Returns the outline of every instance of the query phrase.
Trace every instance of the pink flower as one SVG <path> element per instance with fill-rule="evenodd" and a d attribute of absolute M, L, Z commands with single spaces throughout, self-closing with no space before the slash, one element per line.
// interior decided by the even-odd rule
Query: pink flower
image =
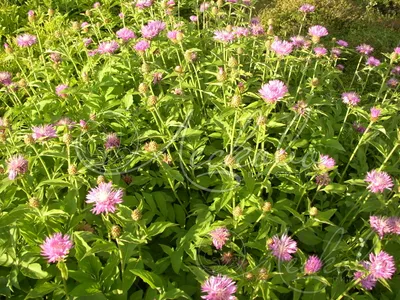
<path fill-rule="evenodd" d="M 313 50 L 317 57 L 319 57 L 323 56 L 327 54 L 327 49 L 323 47 L 315 47 Z"/>
<path fill-rule="evenodd" d="M 232 295 L 236 292 L 237 288 L 235 282 L 227 276 L 216 275 L 218 276 L 211 276 L 202 284 L 201 289 L 203 293 L 207 293 L 207 295 L 201 296 L 202 299 L 209 300 L 234 300 L 237 298 Z"/>
<path fill-rule="evenodd" d="M 400 235 L 400 218 L 398 217 L 391 217 L 389 218 L 388 219 L 388 223 L 390 227 L 390 232 L 395 234 Z"/>
<path fill-rule="evenodd" d="M 153 84 L 157 84 L 158 83 L 162 80 L 163 76 L 164 75 L 160 72 L 155 72 L 153 75 Z"/>
<path fill-rule="evenodd" d="M 208 10 L 209 6 L 210 8 L 210 3 L 208 2 L 203 2 L 200 6 L 199 8 L 200 12 L 204 12 L 204 11 Z"/>
<path fill-rule="evenodd" d="M 344 47 L 348 47 L 348 42 L 347 42 L 343 40 L 338 40 L 336 43 L 340 46 Z"/>
<path fill-rule="evenodd" d="M 120 19 L 124 19 L 125 18 L 125 14 L 122 12 L 121 11 L 118 15 Z"/>
<path fill-rule="evenodd" d="M 59 126 L 65 126 L 69 128 L 67 129 L 71 129 L 74 127 L 72 126 L 76 124 L 76 123 L 67 117 L 64 117 L 62 118 L 54 125 Z"/>
<path fill-rule="evenodd" d="M 198 17 L 195 15 L 193 15 L 189 17 L 190 21 L 194 23 L 198 21 Z"/>
<path fill-rule="evenodd" d="M 317 272 L 321 269 L 323 264 L 322 263 L 321 259 L 320 259 L 315 255 L 313 255 L 309 257 L 305 264 L 304 269 L 305 274 L 312 274 Z"/>
<path fill-rule="evenodd" d="M 276 103 L 276 102 L 284 97 L 287 92 L 288 94 L 288 89 L 284 83 L 282 81 L 278 80 L 272 80 L 265 84 L 263 85 L 259 91 L 259 92 L 261 96 L 267 103 L 271 104 Z"/>
<path fill-rule="evenodd" d="M 367 60 L 366 64 L 369 66 L 376 67 L 380 65 L 381 64 L 380 60 L 375 58 L 376 57 L 370 56 Z"/>
<path fill-rule="evenodd" d="M 139 0 L 137 1 L 135 6 L 140 10 L 142 10 L 149 7 L 153 4 L 153 1 L 151 0 Z"/>
<path fill-rule="evenodd" d="M 93 50 L 89 50 L 87 54 L 88 54 L 89 57 L 93 57 L 94 56 L 98 53 L 97 49 Z"/>
<path fill-rule="evenodd" d="M 119 44 L 115 41 L 109 41 L 105 42 L 101 42 L 98 47 L 97 52 L 97 53 L 102 54 L 107 54 L 105 53 L 111 54 L 115 52 L 115 51 L 119 49 Z"/>
<path fill-rule="evenodd" d="M 60 54 L 56 52 L 52 52 L 51 54 L 50 52 L 50 56 L 49 54 L 51 60 L 56 64 L 59 64 L 60 63 L 62 59 L 61 60 L 61 56 Z"/>
<path fill-rule="evenodd" d="M 340 57 L 341 53 L 341 50 L 338 48 L 332 48 L 331 51 L 332 56 L 335 58 L 336 58 Z"/>
<path fill-rule="evenodd" d="M 90 38 L 85 38 L 84 37 L 83 42 L 85 46 L 86 47 L 87 47 L 92 43 L 92 39 Z"/>
<path fill-rule="evenodd" d="M 117 148 L 120 146 L 120 142 L 119 138 L 118 138 L 116 133 L 111 133 L 106 136 L 106 141 L 104 147 L 105 145 L 106 150 Z"/>
<path fill-rule="evenodd" d="M 57 95 L 62 98 L 67 98 L 68 96 L 64 91 L 68 89 L 69 87 L 69 86 L 65 84 L 61 84 L 57 86 L 55 90 Z"/>
<path fill-rule="evenodd" d="M 264 35 L 265 33 L 265 31 L 263 27 L 260 23 L 255 23 L 257 24 L 252 24 L 251 27 L 251 33 L 253 36 L 257 36 Z"/>
<path fill-rule="evenodd" d="M 116 210 L 116 204 L 119 204 L 123 202 L 122 198 L 123 196 L 123 192 L 121 188 L 116 190 L 112 188 L 112 182 L 107 183 L 101 182 L 96 188 L 92 188 L 89 192 L 86 198 L 87 199 L 86 203 L 94 203 L 94 207 L 91 211 L 95 214 L 100 214 L 105 212 L 106 214 L 110 213 L 114 213 Z"/>
<path fill-rule="evenodd" d="M 364 133 L 366 130 L 366 128 L 360 124 L 356 122 L 354 122 L 352 126 L 353 126 L 354 129 L 360 133 Z"/>
<path fill-rule="evenodd" d="M 214 40 L 225 43 L 231 42 L 235 39 L 235 35 L 234 32 L 229 31 L 225 30 L 218 30 L 214 31 Z"/>
<path fill-rule="evenodd" d="M 7 167 L 8 169 L 8 177 L 11 181 L 16 179 L 18 175 L 21 175 L 26 173 L 28 169 L 28 161 L 21 155 L 13 155 L 8 161 Z"/>
<path fill-rule="evenodd" d="M 320 25 L 317 25 L 310 27 L 308 31 L 308 34 L 315 37 L 323 37 L 328 35 L 328 30 L 324 27 Z"/>
<path fill-rule="evenodd" d="M 81 25 L 82 30 L 83 29 L 90 26 L 91 25 L 87 22 L 83 22 Z"/>
<path fill-rule="evenodd" d="M 217 250 L 219 250 L 223 247 L 230 236 L 230 234 L 227 228 L 223 227 L 220 227 L 215 229 L 209 233 L 212 238 L 213 245 L 214 245 Z"/>
<path fill-rule="evenodd" d="M 387 82 L 387 86 L 391 88 L 395 88 L 398 84 L 399 83 L 397 79 L 395 78 L 390 78 Z"/>
<path fill-rule="evenodd" d="M 370 192 L 375 193 L 383 193 L 385 189 L 391 190 L 393 186 L 393 182 L 390 176 L 386 172 L 375 170 L 371 170 L 373 171 L 368 172 L 366 177 L 365 180 L 369 184 L 367 188 Z"/>
<path fill-rule="evenodd" d="M 64 236 L 60 233 L 56 233 L 51 236 L 46 238 L 45 242 L 41 246 L 41 255 L 45 257 L 48 261 L 50 263 L 58 262 L 64 260 L 68 254 L 70 249 L 74 246 L 71 240 L 69 235 L 65 234 Z"/>
<path fill-rule="evenodd" d="M 142 40 L 138 42 L 137 42 L 134 47 L 135 50 L 139 52 L 143 52 L 142 53 L 146 51 L 150 46 L 150 42 L 146 40 Z"/>
<path fill-rule="evenodd" d="M 359 53 L 363 54 L 368 55 L 373 52 L 374 48 L 369 45 L 366 44 L 362 44 L 358 46 L 357 45 L 356 49 Z"/>
<path fill-rule="evenodd" d="M 0 84 L 2 84 L 6 86 L 10 85 L 12 82 L 12 74 L 9 72 L 3 71 L 1 72 L 0 73 Z"/>
<path fill-rule="evenodd" d="M 337 66 L 336 64 L 336 69 L 340 70 L 338 71 L 343 71 L 344 70 L 344 66 L 342 64 L 338 64 Z"/>
<path fill-rule="evenodd" d="M 291 53 L 293 49 L 293 47 L 292 43 L 285 41 L 275 40 L 271 45 L 271 49 L 279 56 L 285 56 Z"/>
<path fill-rule="evenodd" d="M 79 124 L 82 130 L 86 131 L 88 129 L 88 125 L 86 121 L 84 120 L 80 120 Z"/>
<path fill-rule="evenodd" d="M 318 169 L 327 171 L 328 170 L 332 170 L 335 166 L 335 160 L 329 156 L 327 155 L 320 155 L 320 160 L 318 165 Z"/>
<path fill-rule="evenodd" d="M 378 234 L 381 240 L 382 239 L 384 235 L 389 233 L 391 232 L 391 228 L 389 220 L 385 217 L 374 216 L 370 216 L 369 220 L 371 228 L 378 233 Z"/>
<path fill-rule="evenodd" d="M 304 47 L 305 43 L 305 38 L 301 36 L 295 36 L 290 38 L 292 45 L 297 48 L 301 48 Z"/>
<path fill-rule="evenodd" d="M 394 53 L 399 54 L 400 54 L 400 47 L 396 47 L 395 49 L 394 47 Z"/>
<path fill-rule="evenodd" d="M 316 7 L 310 4 L 303 4 L 299 9 L 300 12 L 306 13 L 310 13 L 314 12 L 315 8 Z"/>
<path fill-rule="evenodd" d="M 127 28 L 122 28 L 116 32 L 117 37 L 125 41 L 136 38 L 136 37 L 135 33 L 131 30 Z"/>
<path fill-rule="evenodd" d="M 391 71 L 392 74 L 396 75 L 400 75 L 400 66 L 395 66 Z"/>
<path fill-rule="evenodd" d="M 37 39 L 36 36 L 28 34 L 24 34 L 17 36 L 17 42 L 18 46 L 23 47 L 29 47 L 37 43 Z"/>
<path fill-rule="evenodd" d="M 94 8 L 100 8 L 101 4 L 100 2 L 95 2 L 93 5 Z"/>
<path fill-rule="evenodd" d="M 250 30 L 248 28 L 244 27 L 235 27 L 237 26 L 233 27 L 233 32 L 235 36 L 239 38 L 240 37 L 245 37 L 250 35 Z"/>
<path fill-rule="evenodd" d="M 155 37 L 162 31 L 165 29 L 166 25 L 164 22 L 160 21 L 149 21 L 147 25 L 143 26 L 141 30 L 142 36 L 147 39 L 151 39 Z"/>
<path fill-rule="evenodd" d="M 393 258 L 394 257 L 383 251 L 381 251 L 376 255 L 372 254 L 371 252 L 369 256 L 370 262 L 369 271 L 372 276 L 377 279 L 391 279 L 394 274 L 396 270 L 395 263 Z"/>
<path fill-rule="evenodd" d="M 271 251 L 272 249 L 272 253 L 278 260 L 285 261 L 290 261 L 292 258 L 291 254 L 296 253 L 297 249 L 297 243 L 291 238 L 285 234 L 284 233 L 280 239 L 276 234 L 273 238 L 271 242 L 268 246 Z"/>
<path fill-rule="evenodd" d="M 346 93 L 342 93 L 342 100 L 345 104 L 353 106 L 357 105 L 360 101 L 360 99 L 357 93 L 353 92 L 344 92 Z"/>
<path fill-rule="evenodd" d="M 356 279 L 361 279 L 360 282 L 363 287 L 367 290 L 371 290 L 375 287 L 377 280 L 372 275 L 368 274 L 369 272 L 369 267 L 370 263 L 366 261 L 364 261 L 360 263 L 366 270 L 367 271 L 358 271 L 354 273 L 355 280 Z"/>
<path fill-rule="evenodd" d="M 32 128 L 33 132 L 32 136 L 34 140 L 38 140 L 43 141 L 49 140 L 49 139 L 57 137 L 57 134 L 55 129 L 53 125 L 44 125 L 40 126 L 35 126 Z"/>
<path fill-rule="evenodd" d="M 372 107 L 370 110 L 370 117 L 371 121 L 377 121 L 378 119 L 381 114 L 381 110 L 375 107 Z"/>

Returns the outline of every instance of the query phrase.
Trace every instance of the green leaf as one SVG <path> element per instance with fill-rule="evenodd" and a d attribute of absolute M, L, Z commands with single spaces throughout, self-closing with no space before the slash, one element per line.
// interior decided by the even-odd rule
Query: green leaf
<path fill-rule="evenodd" d="M 43 271 L 41 265 L 37 263 L 28 264 L 24 263 L 22 263 L 21 266 L 21 273 L 27 277 L 35 279 L 43 279 L 49 276 L 49 274 L 45 271 Z"/>
<path fill-rule="evenodd" d="M 347 187 L 346 186 L 346 185 L 339 184 L 335 183 L 330 183 L 332 184 L 327 185 L 322 191 L 329 193 L 341 194 L 345 192 Z"/>
<path fill-rule="evenodd" d="M 147 236 L 150 237 L 160 234 L 160 233 L 164 232 L 165 229 L 169 227 L 177 226 L 178 225 L 170 222 L 156 222 L 151 224 L 147 231 Z"/>
<path fill-rule="evenodd" d="M 57 264 L 57 266 L 61 273 L 61 277 L 65 280 L 68 280 L 68 269 L 64 261 L 59 261 Z"/>
<path fill-rule="evenodd" d="M 139 277 L 145 282 L 153 289 L 155 289 L 163 287 L 162 279 L 157 275 L 151 272 L 145 270 L 133 269 L 129 271 Z"/>
<path fill-rule="evenodd" d="M 100 289 L 101 288 L 99 283 L 97 282 L 92 281 L 90 282 L 86 282 L 78 285 L 72 290 L 69 293 L 70 296 L 79 297 L 87 296 L 96 295 L 96 299 L 107 299 L 102 293 Z"/>
<path fill-rule="evenodd" d="M 52 292 L 59 287 L 57 284 L 49 282 L 43 282 L 45 283 L 40 283 L 36 285 L 34 289 L 31 290 L 25 298 L 26 299 L 30 299 L 42 297 Z"/>
<path fill-rule="evenodd" d="M 165 293 L 162 294 L 160 300 L 167 299 L 177 299 L 181 298 L 190 299 L 190 297 L 183 291 L 179 289 L 175 288 L 175 289 L 170 290 Z"/>
<path fill-rule="evenodd" d="M 68 187 L 72 188 L 72 185 L 68 182 L 65 181 L 61 179 L 49 179 L 51 180 L 47 180 L 41 181 L 37 187 L 38 188 L 45 185 L 56 186 L 64 187 Z"/>
<path fill-rule="evenodd" d="M 111 242 L 103 241 L 99 240 L 101 241 L 96 242 L 93 246 L 89 251 L 85 253 L 82 259 L 88 256 L 92 255 L 96 253 L 103 252 L 110 252 L 116 250 L 117 250 L 117 248 L 115 244 Z"/>
<path fill-rule="evenodd" d="M 183 254 L 184 250 L 182 246 L 181 248 L 180 248 L 176 250 L 170 255 L 171 263 L 173 269 L 176 274 L 180 274 L 179 273 L 183 260 Z"/>
<path fill-rule="evenodd" d="M 26 206 L 22 206 L 22 205 L 15 208 L 10 212 L 0 217 L 0 228 L 13 224 L 16 221 L 23 217 L 29 210 Z"/>
<path fill-rule="evenodd" d="M 301 242 L 307 245 L 314 246 L 320 243 L 322 240 L 317 236 L 315 234 L 312 230 L 305 229 L 297 233 L 296 235 Z"/>
<path fill-rule="evenodd" d="M 127 93 L 123 98 L 122 101 L 124 104 L 126 108 L 127 109 L 128 109 L 132 106 L 133 102 L 133 95 L 131 93 Z"/>

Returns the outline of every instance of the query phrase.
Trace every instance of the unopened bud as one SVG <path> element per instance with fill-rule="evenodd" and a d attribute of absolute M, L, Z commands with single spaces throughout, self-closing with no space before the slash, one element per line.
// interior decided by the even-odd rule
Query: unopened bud
<path fill-rule="evenodd" d="M 121 233 L 121 227 L 117 225 L 113 225 L 110 232 L 111 233 L 111 237 L 114 239 L 116 239 L 120 237 Z"/>
<path fill-rule="evenodd" d="M 223 6 L 224 2 L 223 0 L 218 0 L 217 3 L 217 5 L 219 8 Z"/>
<path fill-rule="evenodd" d="M 227 77 L 225 72 L 223 68 L 221 67 L 220 67 L 216 77 L 217 81 L 221 82 L 225 81 Z"/>
<path fill-rule="evenodd" d="M 273 27 L 271 24 L 268 28 L 267 33 L 267 35 L 274 35 L 274 32 Z"/>
<path fill-rule="evenodd" d="M 230 101 L 230 106 L 234 108 L 239 108 L 242 102 L 241 99 L 242 98 L 238 95 L 234 95 L 232 98 L 231 103 Z"/>
<path fill-rule="evenodd" d="M 68 174 L 71 175 L 76 175 L 78 171 L 76 166 L 74 165 L 70 165 L 68 168 Z"/>
<path fill-rule="evenodd" d="M 90 120 L 95 121 L 96 119 L 96 114 L 94 113 L 90 113 L 89 118 Z"/>
<path fill-rule="evenodd" d="M 141 67 L 141 70 L 143 74 L 146 74 L 150 72 L 151 70 L 150 65 L 146 63 L 143 63 Z"/>
<path fill-rule="evenodd" d="M 54 16 L 55 11 L 53 10 L 55 9 L 49 8 L 48 10 L 48 14 L 50 17 Z"/>
<path fill-rule="evenodd" d="M 232 214 L 234 218 L 238 218 L 243 215 L 243 210 L 240 206 L 236 206 L 233 210 Z"/>
<path fill-rule="evenodd" d="M 225 156 L 224 160 L 224 164 L 229 167 L 233 167 L 234 166 L 236 162 L 234 156 L 230 154 L 226 155 L 228 156 Z"/>
<path fill-rule="evenodd" d="M 211 11 L 212 15 L 217 15 L 219 10 L 218 7 L 214 7 L 216 6 L 212 7 Z"/>
<path fill-rule="evenodd" d="M 104 183 L 105 181 L 105 177 L 103 175 L 99 175 L 97 178 L 97 182 L 98 186 L 100 183 Z"/>
<path fill-rule="evenodd" d="M 63 142 L 68 145 L 71 143 L 72 138 L 71 134 L 65 133 L 62 138 Z"/>
<path fill-rule="evenodd" d="M 131 217 L 134 221 L 138 221 L 141 220 L 142 216 L 142 214 L 140 210 L 138 209 L 136 209 L 132 211 Z"/>
<path fill-rule="evenodd" d="M 254 279 L 254 275 L 250 272 L 246 273 L 245 276 L 246 280 L 251 281 Z"/>
<path fill-rule="evenodd" d="M 270 18 L 270 20 L 269 18 L 267 24 L 270 26 L 274 24 L 273 19 Z"/>
<path fill-rule="evenodd" d="M 313 87 L 317 87 L 319 84 L 319 79 L 318 78 L 314 78 L 311 80 L 311 84 Z"/>
<path fill-rule="evenodd" d="M 34 143 L 34 139 L 33 139 L 32 135 L 28 134 L 30 135 L 25 135 L 24 138 L 24 142 L 26 145 L 30 145 Z"/>
<path fill-rule="evenodd" d="M 230 24 L 226 26 L 226 31 L 231 32 L 232 32 L 233 29 L 232 24 L 231 26 Z"/>
<path fill-rule="evenodd" d="M 144 150 L 148 152 L 156 152 L 158 149 L 158 145 L 155 141 L 152 141 L 145 143 Z"/>
<path fill-rule="evenodd" d="M 39 208 L 40 206 L 40 202 L 38 198 L 36 197 L 32 197 L 34 198 L 30 198 L 28 201 L 28 205 L 33 208 Z"/>
<path fill-rule="evenodd" d="M 228 61 L 228 67 L 232 68 L 236 68 L 238 65 L 238 61 L 232 56 L 231 56 Z"/>
<path fill-rule="evenodd" d="M 223 252 L 221 258 L 221 262 L 226 265 L 230 264 L 233 260 L 234 256 L 232 252 Z"/>
<path fill-rule="evenodd" d="M 279 162 L 284 162 L 286 160 L 287 156 L 287 152 L 283 149 L 278 149 L 280 150 L 277 150 L 275 154 L 275 158 L 276 162 L 281 163 Z"/>
<path fill-rule="evenodd" d="M 257 118 L 257 122 L 256 122 L 258 126 L 262 126 L 266 125 L 266 117 L 264 116 L 260 116 Z"/>
<path fill-rule="evenodd" d="M 8 55 L 9 54 L 13 53 L 13 51 L 11 47 L 6 43 L 4 45 L 5 51 Z"/>
<path fill-rule="evenodd" d="M 131 184 L 133 180 L 131 176 L 127 174 L 123 174 L 125 175 L 122 175 L 122 178 L 124 182 L 128 185 L 129 185 Z"/>
<path fill-rule="evenodd" d="M 175 72 L 179 73 L 179 74 L 183 73 L 183 69 L 182 66 L 176 66 L 175 68 Z"/>
<path fill-rule="evenodd" d="M 164 162 L 169 165 L 172 163 L 172 158 L 168 153 L 164 153 L 163 156 L 163 162 Z"/>
<path fill-rule="evenodd" d="M 317 215 L 318 213 L 318 209 L 315 207 L 311 207 L 309 211 L 310 216 L 314 216 L 313 217 Z"/>
<path fill-rule="evenodd" d="M 269 275 L 266 269 L 263 268 L 259 270 L 258 277 L 259 280 L 264 281 L 268 279 L 269 277 Z"/>
<path fill-rule="evenodd" d="M 153 95 L 152 95 L 148 97 L 147 104 L 149 107 L 153 107 L 157 104 L 158 100 L 157 96 Z"/>
<path fill-rule="evenodd" d="M 27 84 L 25 79 L 21 79 L 18 81 L 18 85 L 22 88 L 24 88 L 28 85 Z"/>
<path fill-rule="evenodd" d="M 272 204 L 269 202 L 265 202 L 262 207 L 263 212 L 270 212 L 272 209 Z"/>
<path fill-rule="evenodd" d="M 91 11 L 90 10 L 86 10 L 85 15 L 89 17 L 92 15 Z"/>
<path fill-rule="evenodd" d="M 239 47 L 238 47 L 236 51 L 237 54 L 240 55 L 244 53 L 244 52 L 243 48 Z"/>
<path fill-rule="evenodd" d="M 179 31 L 180 32 L 177 32 L 176 36 L 176 40 L 179 42 L 183 41 L 184 37 L 183 33 Z"/>
<path fill-rule="evenodd" d="M 141 94 L 146 94 L 146 93 L 148 90 L 148 85 L 145 83 L 140 83 L 138 89 Z"/>
<path fill-rule="evenodd" d="M 4 142 L 3 143 L 6 141 L 6 133 L 4 131 L 0 131 L 0 142 Z"/>
<path fill-rule="evenodd" d="M 78 31 L 80 29 L 80 25 L 79 22 L 75 21 L 73 22 L 72 23 L 72 29 L 76 31 Z"/>

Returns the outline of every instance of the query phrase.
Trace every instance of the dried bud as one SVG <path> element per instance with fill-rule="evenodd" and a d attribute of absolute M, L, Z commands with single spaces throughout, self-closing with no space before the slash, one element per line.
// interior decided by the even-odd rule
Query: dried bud
<path fill-rule="evenodd" d="M 176 40 L 179 42 L 183 41 L 184 36 L 182 32 L 178 31 L 176 35 Z"/>
<path fill-rule="evenodd" d="M 228 61 L 228 67 L 232 68 L 236 68 L 238 65 L 238 61 L 232 56 L 231 56 Z"/>
<path fill-rule="evenodd" d="M 111 233 L 111 237 L 114 239 L 116 239 L 120 237 L 121 233 L 121 227 L 117 225 L 113 225 L 110 232 Z"/>
<path fill-rule="evenodd" d="M 314 216 L 313 217 L 317 215 L 318 213 L 318 209 L 315 207 L 311 207 L 309 211 L 310 216 Z"/>
<path fill-rule="evenodd" d="M 48 10 L 48 14 L 50 17 L 54 16 L 55 11 L 53 10 L 55 9 L 49 8 Z"/>
<path fill-rule="evenodd" d="M 32 197 L 34 198 L 30 198 L 28 202 L 28 205 L 33 208 L 39 208 L 40 206 L 40 202 L 38 198 L 36 197 Z"/>
<path fill-rule="evenodd" d="M 163 162 L 164 162 L 169 165 L 172 164 L 172 158 L 168 153 L 164 153 L 163 156 Z"/>
<path fill-rule="evenodd" d="M 143 74 L 148 74 L 151 70 L 150 65 L 144 62 L 141 67 L 141 70 Z"/>
<path fill-rule="evenodd" d="M 141 94 L 146 94 L 146 93 L 148 90 L 148 86 L 147 84 L 142 82 L 139 86 L 138 89 Z"/>
<path fill-rule="evenodd" d="M 264 281 L 268 279 L 269 277 L 269 275 L 266 269 L 264 268 L 263 268 L 259 270 L 258 277 L 259 280 Z"/>
<path fill-rule="evenodd" d="M 270 212 L 272 209 L 272 204 L 269 202 L 265 202 L 262 207 L 263 212 Z"/>
<path fill-rule="evenodd" d="M 22 88 L 24 88 L 28 85 L 27 84 L 25 79 L 21 79 L 18 81 L 18 85 Z"/>
<path fill-rule="evenodd" d="M 232 32 L 233 28 L 233 26 L 229 24 L 229 25 L 226 26 L 226 31 L 231 32 Z"/>
<path fill-rule="evenodd" d="M 3 144 L 6 140 L 6 135 L 5 131 L 0 130 L 0 142 L 3 142 Z"/>
<path fill-rule="evenodd" d="M 311 84 L 313 87 L 317 87 L 319 84 L 319 79 L 318 78 L 314 78 L 311 80 Z"/>
<path fill-rule="evenodd" d="M 217 15 L 219 11 L 218 7 L 214 7 L 216 6 L 212 7 L 211 11 L 212 15 Z"/>
<path fill-rule="evenodd" d="M 238 95 L 234 95 L 232 98 L 231 103 L 230 101 L 230 106 L 234 108 L 239 108 L 242 102 L 241 99 L 242 98 Z"/>
<path fill-rule="evenodd" d="M 103 175 L 99 175 L 97 178 L 97 182 L 98 186 L 100 183 L 104 183 L 105 181 L 105 177 Z"/>
<path fill-rule="evenodd" d="M 62 138 L 63 142 L 68 145 L 71 143 L 72 138 L 71 134 L 65 133 Z"/>
<path fill-rule="evenodd" d="M 73 22 L 72 23 L 72 29 L 76 31 L 78 31 L 80 29 L 80 25 L 79 22 L 75 21 Z"/>
<path fill-rule="evenodd" d="M 0 166 L 0 174 L 5 174 L 5 170 L 3 166 Z"/>
<path fill-rule="evenodd" d="M 90 113 L 89 118 L 90 120 L 95 121 L 96 119 L 96 114 L 94 113 Z"/>
<path fill-rule="evenodd" d="M 232 214 L 235 219 L 238 218 L 243 215 L 243 210 L 240 206 L 236 206 L 233 210 Z"/>
<path fill-rule="evenodd" d="M 233 253 L 231 252 L 223 252 L 221 258 L 221 262 L 226 265 L 231 263 L 234 257 Z"/>
<path fill-rule="evenodd" d="M 277 150 L 275 154 L 275 158 L 276 162 L 281 163 L 279 162 L 284 162 L 286 160 L 287 156 L 287 152 L 283 149 L 278 149 L 280 150 Z"/>
<path fill-rule="evenodd" d="M 13 52 L 12 48 L 6 43 L 4 44 L 5 52 L 8 54 L 12 54 Z"/>
<path fill-rule="evenodd" d="M 245 276 L 246 280 L 251 281 L 254 279 L 254 275 L 250 272 L 246 273 Z"/>
<path fill-rule="evenodd" d="M 179 74 L 183 73 L 183 69 L 182 66 L 176 66 L 175 68 L 175 72 L 179 73 Z"/>
<path fill-rule="evenodd" d="M 144 147 L 144 150 L 148 152 L 156 152 L 158 149 L 158 145 L 155 141 L 151 141 L 147 143 L 146 143 Z"/>
<path fill-rule="evenodd" d="M 219 69 L 216 77 L 217 81 L 221 82 L 225 81 L 227 77 L 226 73 L 222 67 L 219 67 Z"/>
<path fill-rule="evenodd" d="M 70 165 L 68 168 L 68 174 L 71 175 L 76 175 L 78 171 L 76 166 L 74 165 Z"/>
<path fill-rule="evenodd" d="M 25 135 L 24 138 L 24 142 L 26 145 L 30 145 L 34 143 L 34 140 L 31 134 L 27 135 Z"/>
<path fill-rule="evenodd" d="M 239 47 L 238 47 L 236 51 L 236 52 L 238 55 L 242 55 L 244 52 L 243 48 Z"/>
<path fill-rule="evenodd" d="M 90 17 L 92 14 L 90 10 L 86 10 L 85 15 L 88 17 Z"/>
<path fill-rule="evenodd" d="M 137 221 L 141 220 L 142 216 L 141 211 L 138 209 L 136 209 L 132 211 L 131 218 L 135 221 Z"/>
<path fill-rule="evenodd" d="M 264 116 L 260 116 L 258 117 L 256 122 L 258 126 L 262 126 L 266 125 L 266 117 Z"/>
<path fill-rule="evenodd" d="M 123 181 L 128 185 L 129 185 L 131 184 L 133 180 L 131 176 L 127 174 L 123 174 L 122 177 Z"/>
<path fill-rule="evenodd" d="M 234 156 L 230 154 L 226 155 L 228 156 L 225 156 L 224 160 L 224 164 L 229 167 L 233 167 L 234 166 L 236 162 Z"/>
<path fill-rule="evenodd" d="M 153 95 L 152 95 L 148 97 L 147 104 L 150 107 L 152 107 L 156 105 L 158 101 L 158 100 L 157 96 Z"/>

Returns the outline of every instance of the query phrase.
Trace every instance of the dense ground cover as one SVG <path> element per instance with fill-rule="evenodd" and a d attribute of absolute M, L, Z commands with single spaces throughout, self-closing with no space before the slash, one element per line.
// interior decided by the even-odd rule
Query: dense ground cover
<path fill-rule="evenodd" d="M 5 28 L 0 73 L 0 149 L 0 294 L 11 299 L 201 299 L 394 299 L 399 296 L 398 276 L 400 220 L 399 213 L 399 103 L 400 47 L 383 54 L 374 52 L 374 45 L 352 44 L 330 35 L 324 24 L 307 25 L 316 7 L 304 5 L 296 12 L 300 20 L 292 37 L 275 37 L 273 19 L 265 28 L 254 15 L 252 3 L 245 1 L 190 3 L 140 1 L 136 2 L 77 3 L 69 12 L 61 0 L 58 9 L 45 9 L 42 5 L 15 19 L 16 28 Z"/>

